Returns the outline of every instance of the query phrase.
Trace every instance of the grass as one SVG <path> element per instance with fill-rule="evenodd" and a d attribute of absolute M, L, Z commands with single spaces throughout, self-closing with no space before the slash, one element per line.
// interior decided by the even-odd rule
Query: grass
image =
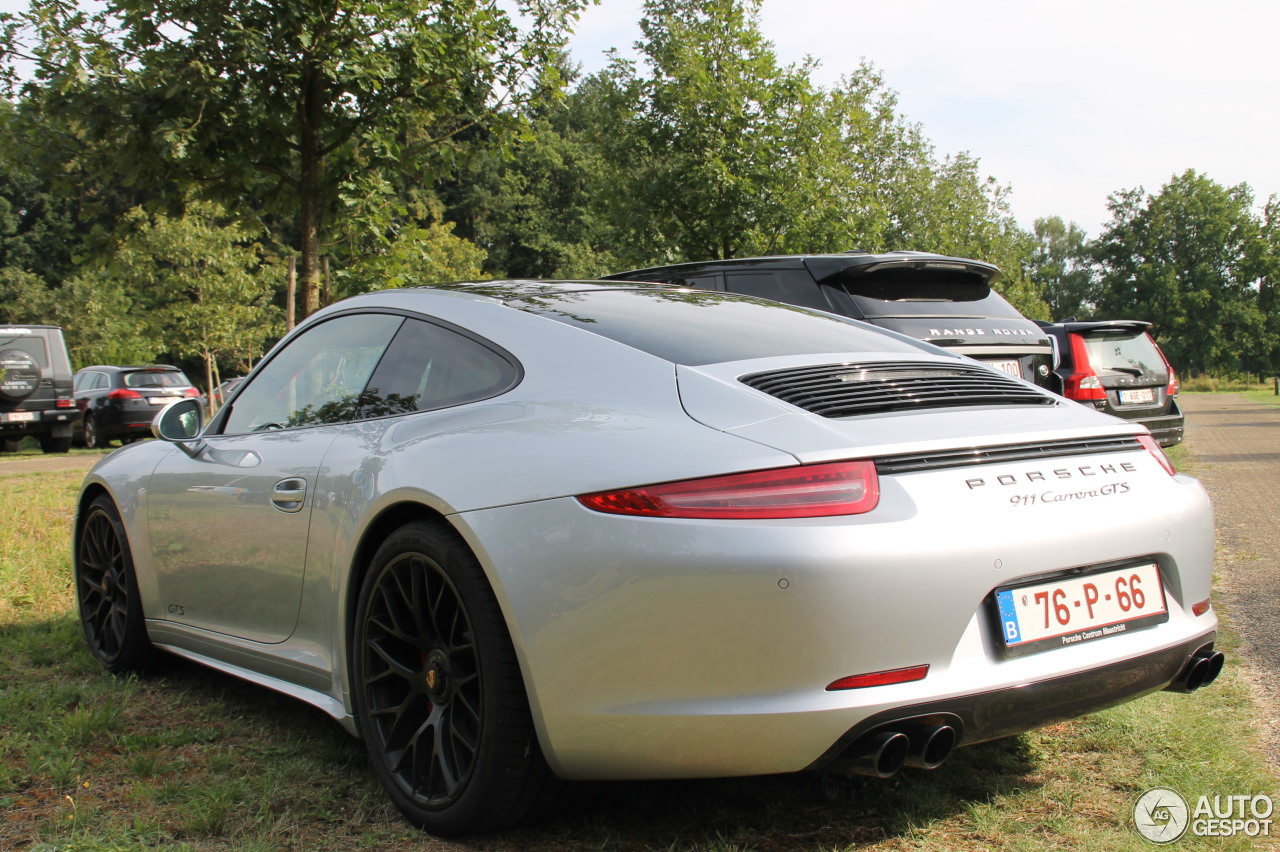
<path fill-rule="evenodd" d="M 1229 666 L 1218 684 L 1193 696 L 1159 693 L 1112 710 L 1017 737 L 962 750 L 937 773 L 905 772 L 888 781 L 801 775 L 715 781 L 591 784 L 582 803 L 549 823 L 463 844 L 441 842 L 410 829 L 386 802 L 358 744 L 322 713 L 268 691 L 178 660 L 157 676 L 118 678 L 103 673 L 85 651 L 74 612 L 68 537 L 80 474 L 5 475 L 0 463 L 0 848 L 40 852 L 152 848 L 180 850 L 519 850 L 540 849 L 714 852 L 817 850 L 1137 850 L 1151 848 L 1130 826 L 1133 801 L 1154 785 L 1173 787 L 1194 803 L 1197 796 L 1280 792 L 1277 776 L 1258 754 L 1251 721 L 1257 714 L 1236 669 Z M 1248 838 L 1214 841 L 1183 837 L 1177 849 L 1251 849 Z"/>
<path fill-rule="evenodd" d="M 1274 377 L 1260 376 L 1217 376 L 1206 374 L 1188 377 L 1180 376 L 1180 392 L 1193 393 L 1217 393 L 1221 392 L 1274 393 Z"/>

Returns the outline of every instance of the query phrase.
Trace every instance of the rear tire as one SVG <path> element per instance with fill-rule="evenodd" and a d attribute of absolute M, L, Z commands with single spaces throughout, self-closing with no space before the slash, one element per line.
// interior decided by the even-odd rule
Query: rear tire
<path fill-rule="evenodd" d="M 39 442 L 42 452 L 46 454 L 55 453 L 67 453 L 71 449 L 72 439 L 70 436 L 63 437 L 41 436 Z"/>
<path fill-rule="evenodd" d="M 109 442 L 100 435 L 92 415 L 85 413 L 82 425 L 82 436 L 86 449 L 100 449 L 106 447 Z"/>
<path fill-rule="evenodd" d="M 522 678 L 502 612 L 475 557 L 455 531 L 441 524 L 414 522 L 394 531 L 376 551 L 361 587 L 353 633 L 352 680 L 358 725 L 379 780 L 403 815 L 416 826 L 440 836 L 496 831 L 541 815 L 568 786 L 552 774 L 540 750 Z"/>
<path fill-rule="evenodd" d="M 118 510 L 111 499 L 103 494 L 90 504 L 78 536 L 74 569 L 79 615 L 90 653 L 104 668 L 113 673 L 144 670 L 154 663 L 157 653 L 146 633 L 145 620 L 128 540 Z"/>

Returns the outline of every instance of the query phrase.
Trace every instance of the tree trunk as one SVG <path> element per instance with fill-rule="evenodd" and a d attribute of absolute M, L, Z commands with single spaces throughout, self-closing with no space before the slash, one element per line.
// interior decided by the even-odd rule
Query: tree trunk
<path fill-rule="evenodd" d="M 300 271 L 303 299 L 303 317 L 308 316 L 320 308 L 320 272 L 319 261 L 322 212 L 322 192 L 320 180 L 322 161 L 320 130 L 323 121 L 325 88 L 324 77 L 315 59 L 308 59 L 302 75 L 299 151 L 300 158 L 299 193 L 301 267 Z"/>

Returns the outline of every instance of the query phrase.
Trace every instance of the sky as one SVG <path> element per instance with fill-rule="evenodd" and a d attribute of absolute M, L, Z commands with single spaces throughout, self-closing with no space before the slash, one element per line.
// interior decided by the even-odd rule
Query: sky
<path fill-rule="evenodd" d="M 896 0 L 763 0 L 760 25 L 784 65 L 811 56 L 820 62 L 814 81 L 830 85 L 868 60 L 898 95 L 900 113 L 922 128 L 940 156 L 965 151 L 979 159 L 983 173 L 1010 187 L 1013 214 L 1029 230 L 1036 218 L 1057 215 L 1096 236 L 1110 219 L 1106 200 L 1113 192 L 1140 187 L 1153 194 L 1174 177 L 1191 168 L 1228 187 L 1247 182 L 1259 204 L 1280 191 L 1280 4 L 1274 0 L 1072 0 Z M 589 73 L 606 65 L 605 51 L 614 46 L 629 55 L 640 34 L 643 0 L 603 0 L 583 13 L 570 44 L 572 57 Z M 0 0 L 0 11 L 23 11 L 27 0 Z"/>
<path fill-rule="evenodd" d="M 821 63 L 814 81 L 830 85 L 867 59 L 898 94 L 900 112 L 932 140 L 939 156 L 965 151 L 980 159 L 982 172 L 1012 188 L 1012 212 L 1027 230 L 1036 218 L 1057 215 L 1096 236 L 1110 219 L 1106 198 L 1117 191 L 1141 187 L 1154 194 L 1175 176 L 1191 168 L 1225 186 L 1248 183 L 1259 205 L 1280 189 L 1280 4 L 1273 0 L 1072 0 L 898 0 L 872 3 L 859 0 L 763 0 L 760 25 L 784 65 L 811 56 Z M 589 73 L 606 65 L 605 51 L 614 46 L 629 54 L 640 36 L 641 0 L 605 0 L 582 15 L 570 44 L 572 57 Z"/>

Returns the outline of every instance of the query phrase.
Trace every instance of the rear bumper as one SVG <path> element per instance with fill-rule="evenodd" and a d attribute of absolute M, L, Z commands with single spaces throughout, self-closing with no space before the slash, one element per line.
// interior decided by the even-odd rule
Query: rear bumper
<path fill-rule="evenodd" d="M 1181 442 L 1184 434 L 1184 415 L 1177 402 L 1176 398 L 1170 400 L 1170 414 L 1158 417 L 1146 418 L 1140 421 L 1148 428 L 1159 445 L 1163 447 L 1171 447 Z"/>
<path fill-rule="evenodd" d="M 969 745 L 1017 734 L 1118 705 L 1170 686 L 1197 650 L 1213 642 L 1217 631 L 1209 631 L 1175 646 L 1096 669 L 1020 685 L 895 708 L 866 718 L 847 733 L 808 769 L 821 769 L 838 765 L 843 754 L 857 741 L 876 729 L 896 729 L 924 723 L 949 724 L 957 730 L 959 745 Z"/>

